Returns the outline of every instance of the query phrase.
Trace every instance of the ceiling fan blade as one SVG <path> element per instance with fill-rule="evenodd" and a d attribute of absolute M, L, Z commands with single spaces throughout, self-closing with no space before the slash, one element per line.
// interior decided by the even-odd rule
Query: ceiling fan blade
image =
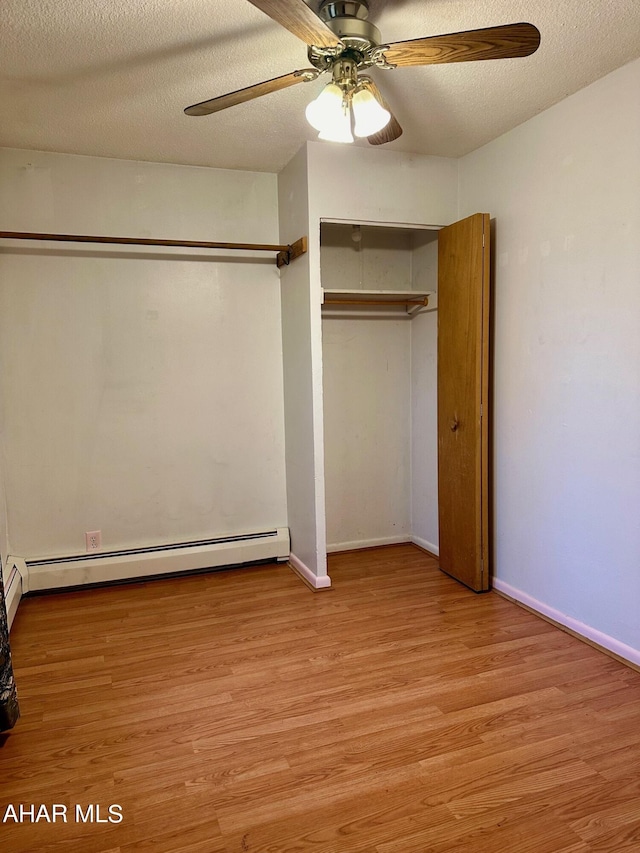
<path fill-rule="evenodd" d="M 536 27 L 527 22 L 500 26 L 429 37 L 390 44 L 388 49 L 384 51 L 384 57 L 391 64 L 399 66 L 417 66 L 468 61 L 522 57 L 527 56 L 536 51 L 540 43 L 540 33 Z"/>
<path fill-rule="evenodd" d="M 393 141 L 401 136 L 403 132 L 402 128 L 392 112 L 387 102 L 374 81 L 368 77 L 361 77 L 360 79 L 365 81 L 368 88 L 381 105 L 391 113 L 391 118 L 387 125 L 380 131 L 367 137 L 368 142 L 373 145 L 381 145 Z"/>
<path fill-rule="evenodd" d="M 339 39 L 303 0 L 248 0 L 256 7 L 308 45 L 314 45 L 320 47 L 335 47 L 342 44 Z"/>
<path fill-rule="evenodd" d="M 298 83 L 314 80 L 322 73 L 315 69 L 295 70 L 288 74 L 266 81 L 205 101 L 190 106 L 184 109 L 185 114 L 192 116 L 208 115 L 267 94 L 289 87 Z"/>

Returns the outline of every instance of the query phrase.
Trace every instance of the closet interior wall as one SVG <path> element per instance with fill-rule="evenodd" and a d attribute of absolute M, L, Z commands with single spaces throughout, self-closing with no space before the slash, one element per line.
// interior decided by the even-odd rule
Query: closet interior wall
<path fill-rule="evenodd" d="M 3 240 L 0 249 L 0 472 L 6 494 L 6 531 L 0 494 L 0 551 L 30 559 L 86 554 L 85 532 L 100 531 L 103 552 L 153 547 L 287 527 L 281 344 L 280 277 L 272 257 L 179 248 L 58 244 Z M 0 229 L 16 231 L 174 238 L 178 240 L 279 243 L 277 181 L 273 175 L 0 148 Z"/>
<path fill-rule="evenodd" d="M 323 369 L 327 550 L 334 551 L 411 541 L 437 553 L 437 503 L 436 296 L 430 297 L 430 305 L 410 317 L 403 306 L 325 306 L 323 313 Z M 437 291 L 437 232 L 420 229 L 324 222 L 321 227 L 321 275 L 325 298 L 327 290 L 391 291 Z"/>

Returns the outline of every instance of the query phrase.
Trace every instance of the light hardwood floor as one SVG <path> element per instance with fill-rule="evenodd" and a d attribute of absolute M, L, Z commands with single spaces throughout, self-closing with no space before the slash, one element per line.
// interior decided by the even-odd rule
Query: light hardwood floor
<path fill-rule="evenodd" d="M 0 749 L 0 821 L 8 804 L 68 805 L 68 823 L 0 823 L 0 849 L 12 853 L 135 853 L 293 853 L 298 850 L 325 853 L 614 853 L 640 850 L 640 675 L 495 594 L 476 595 L 439 572 L 432 558 L 410 545 L 332 556 L 333 590 L 313 594 L 286 567 L 275 565 L 23 600 L 11 638 L 23 718 Z M 73 807 L 99 803 L 103 820 L 110 804 L 123 806 L 120 824 L 75 824 Z"/>

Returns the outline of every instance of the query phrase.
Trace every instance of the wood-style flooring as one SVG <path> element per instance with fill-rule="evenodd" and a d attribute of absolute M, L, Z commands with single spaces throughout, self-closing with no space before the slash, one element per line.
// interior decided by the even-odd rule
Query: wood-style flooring
<path fill-rule="evenodd" d="M 617 853 L 640 850 L 640 674 L 495 594 L 476 595 L 438 571 L 435 560 L 410 545 L 333 556 L 329 562 L 334 589 L 314 594 L 285 566 L 273 565 L 23 600 L 16 618 L 11 642 L 23 716 L 0 750 L 0 849 L 12 853 L 298 853 Z M 1 823 L 7 805 L 67 805 L 68 823 Z M 76 823 L 73 809 L 98 803 L 103 821 L 111 804 L 122 806 L 122 823 Z"/>

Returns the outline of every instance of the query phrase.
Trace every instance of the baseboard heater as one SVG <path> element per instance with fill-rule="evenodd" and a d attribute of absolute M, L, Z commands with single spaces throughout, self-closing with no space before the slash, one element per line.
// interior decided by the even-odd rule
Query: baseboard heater
<path fill-rule="evenodd" d="M 94 584 L 120 582 L 165 575 L 236 566 L 248 563 L 271 560 L 286 561 L 289 556 L 290 544 L 288 527 L 272 530 L 211 539 L 143 548 L 45 559 L 8 558 L 18 565 L 22 564 L 22 594 Z"/>
<path fill-rule="evenodd" d="M 7 564 L 4 590 L 5 598 L 5 603 L 7 615 L 8 627 L 10 630 L 18 607 L 22 593 L 22 581 L 21 576 L 15 565 L 11 565 Z"/>

